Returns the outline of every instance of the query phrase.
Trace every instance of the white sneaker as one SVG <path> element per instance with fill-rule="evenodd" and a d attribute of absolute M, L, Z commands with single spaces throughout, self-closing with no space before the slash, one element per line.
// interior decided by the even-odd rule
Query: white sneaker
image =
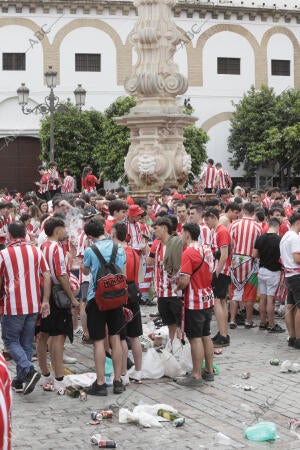
<path fill-rule="evenodd" d="M 63 358 L 63 363 L 68 364 L 75 364 L 77 361 L 77 359 L 72 357 L 70 357 L 66 355 L 64 355 Z"/>
<path fill-rule="evenodd" d="M 127 372 L 126 374 L 121 376 L 122 381 L 124 385 L 124 386 L 128 386 L 130 383 L 129 376 Z"/>
<path fill-rule="evenodd" d="M 44 391 L 53 391 L 54 377 L 53 373 L 49 373 L 51 374 L 49 376 L 45 376 L 41 375 L 40 384 L 43 388 Z"/>
<path fill-rule="evenodd" d="M 64 379 L 61 381 L 57 381 L 59 380 L 54 379 L 54 389 L 58 395 L 64 395 L 66 390 L 66 386 L 64 380 Z"/>
<path fill-rule="evenodd" d="M 141 382 L 142 376 L 142 371 L 137 371 L 133 370 L 130 375 L 129 377 L 130 381 L 136 382 L 137 383 L 141 383 L 142 381 Z"/>

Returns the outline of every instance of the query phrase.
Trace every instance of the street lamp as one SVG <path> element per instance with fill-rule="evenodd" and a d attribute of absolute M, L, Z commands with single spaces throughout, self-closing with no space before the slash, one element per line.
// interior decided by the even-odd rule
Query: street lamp
<path fill-rule="evenodd" d="M 37 105 L 32 108 L 28 107 L 29 90 L 23 82 L 17 91 L 18 101 L 24 114 L 39 113 L 43 115 L 50 113 L 50 161 L 54 161 L 54 112 L 60 109 L 64 109 L 64 105 L 59 102 L 59 97 L 55 96 L 54 91 L 55 86 L 56 88 L 56 82 L 57 72 L 54 71 L 50 65 L 48 71 L 44 74 L 46 81 L 47 86 L 50 90 L 49 96 L 45 97 L 45 102 Z M 85 103 L 86 92 L 80 84 L 74 91 L 76 106 L 81 110 Z"/>

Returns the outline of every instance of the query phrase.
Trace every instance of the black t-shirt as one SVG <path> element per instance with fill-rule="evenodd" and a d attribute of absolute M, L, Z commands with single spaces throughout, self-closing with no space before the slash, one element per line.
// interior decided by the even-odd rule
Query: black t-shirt
<path fill-rule="evenodd" d="M 255 243 L 254 248 L 258 250 L 260 258 L 260 262 L 259 266 L 266 268 L 271 271 L 279 271 L 282 267 L 279 261 L 280 257 L 280 242 L 281 238 L 275 233 L 265 233 L 258 237 Z"/>

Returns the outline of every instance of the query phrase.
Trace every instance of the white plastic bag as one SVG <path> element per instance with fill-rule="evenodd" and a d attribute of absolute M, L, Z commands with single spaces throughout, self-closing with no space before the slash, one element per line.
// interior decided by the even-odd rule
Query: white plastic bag
<path fill-rule="evenodd" d="M 193 366 L 191 354 L 191 348 L 189 343 L 184 343 L 186 344 L 182 346 L 182 348 L 179 360 L 180 365 L 182 369 L 185 373 L 192 371 Z"/>
<path fill-rule="evenodd" d="M 179 363 L 176 359 L 173 354 L 172 354 L 166 349 L 164 349 L 161 354 L 161 360 L 163 364 L 164 368 L 164 375 L 171 378 L 179 377 L 185 374 L 181 367 Z"/>
<path fill-rule="evenodd" d="M 155 349 L 151 348 L 144 354 L 146 355 L 143 357 L 142 368 L 142 378 L 157 379 L 158 379 L 164 376 L 164 366 L 161 360 L 160 356 L 156 351 Z"/>
<path fill-rule="evenodd" d="M 134 408 L 133 412 L 138 414 L 142 413 L 146 413 L 156 417 L 158 412 L 161 408 L 162 409 L 166 410 L 172 413 L 176 413 L 178 412 L 176 409 L 169 405 L 165 404 L 155 404 L 151 405 L 142 403 Z"/>

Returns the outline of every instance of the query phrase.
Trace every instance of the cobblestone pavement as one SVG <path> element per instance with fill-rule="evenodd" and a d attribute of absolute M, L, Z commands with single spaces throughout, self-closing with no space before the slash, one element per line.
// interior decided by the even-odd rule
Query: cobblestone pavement
<path fill-rule="evenodd" d="M 300 418 L 300 391 L 299 387 L 300 373 L 280 373 L 279 367 L 269 365 L 272 358 L 300 360 L 300 351 L 287 347 L 287 333 L 271 335 L 257 328 L 249 330 L 240 327 L 231 332 L 231 346 L 224 349 L 222 355 L 216 356 L 215 361 L 220 366 L 220 374 L 213 383 L 206 383 L 204 387 L 186 388 L 177 385 L 169 379 L 145 380 L 142 385 L 130 385 L 121 396 L 114 395 L 109 387 L 109 396 L 102 398 L 89 396 L 86 403 L 66 396 L 59 396 L 51 392 L 44 392 L 37 386 L 34 392 L 26 397 L 21 394 L 13 394 L 12 424 L 13 428 L 13 450 L 65 449 L 84 449 L 91 448 L 89 441 L 93 432 L 101 433 L 103 438 L 116 440 L 120 449 L 152 450 L 161 449 L 239 449 L 243 448 L 264 449 L 300 449 L 300 440 L 289 431 L 288 422 L 290 418 Z M 171 423 L 164 423 L 162 428 L 141 428 L 133 424 L 118 424 L 118 407 L 132 408 L 141 402 L 148 403 L 167 403 L 178 409 L 187 420 L 182 428 L 174 428 Z M 256 422 L 258 418 L 276 423 L 278 437 L 274 443 L 256 443 L 248 441 L 243 435 L 243 429 Z M 94 371 L 91 346 L 82 345 L 78 340 L 72 345 L 66 344 L 66 354 L 77 357 L 78 364 L 67 366 L 75 373 Z M 98 408 L 113 408 L 115 415 L 113 419 L 104 421 L 98 426 L 87 425 L 91 411 Z M 222 433 L 231 439 L 229 445 L 218 441 L 218 433 Z M 250 380 L 243 380 L 240 375 L 248 369 L 251 373 Z M 247 392 L 242 388 L 246 384 L 253 386 L 254 390 Z M 147 315 L 154 308 L 143 308 Z M 14 363 L 9 363 L 10 369 L 14 372 Z M 216 323 L 213 322 L 212 330 L 216 330 Z M 233 385 L 243 386 L 238 388 Z"/>

